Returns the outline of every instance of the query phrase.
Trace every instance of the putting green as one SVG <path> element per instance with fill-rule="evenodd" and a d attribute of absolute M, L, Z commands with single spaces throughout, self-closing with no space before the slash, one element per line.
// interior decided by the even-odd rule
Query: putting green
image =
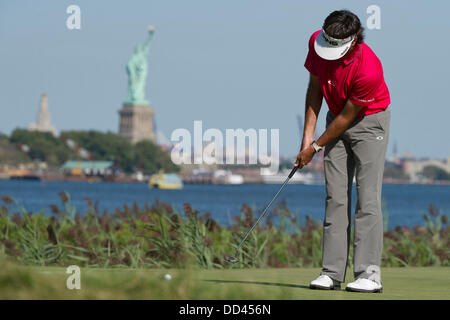
<path fill-rule="evenodd" d="M 450 299 L 450 267 L 402 268 L 382 268 L 384 290 L 382 294 L 351 293 L 344 291 L 332 291 L 312 290 L 308 288 L 308 283 L 319 274 L 319 269 L 308 268 L 296 269 L 253 269 L 207 270 L 192 269 L 182 270 L 147 269 L 115 269 L 81 268 L 81 290 L 69 290 L 66 286 L 68 275 L 65 268 L 55 267 L 25 267 L 9 264 L 0 270 L 0 299 L 409 299 Z M 165 273 L 172 276 L 171 280 L 164 280 Z M 350 269 L 347 275 L 351 275 Z"/>

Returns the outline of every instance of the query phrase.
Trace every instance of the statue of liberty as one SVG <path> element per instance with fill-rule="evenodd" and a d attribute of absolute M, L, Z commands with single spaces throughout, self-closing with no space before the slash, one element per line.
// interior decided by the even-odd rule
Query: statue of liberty
<path fill-rule="evenodd" d="M 149 36 L 145 43 L 137 45 L 135 51 L 129 60 L 127 64 L 127 72 L 129 77 L 128 98 L 125 104 L 142 105 L 149 105 L 149 101 L 145 98 L 145 89 L 147 74 L 147 57 L 151 40 L 153 36 L 154 30 L 154 26 L 149 26 L 148 30 L 149 32 Z"/>

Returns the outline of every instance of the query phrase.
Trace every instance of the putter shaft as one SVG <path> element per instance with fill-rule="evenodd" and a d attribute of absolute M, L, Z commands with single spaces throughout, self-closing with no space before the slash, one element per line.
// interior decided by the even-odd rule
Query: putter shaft
<path fill-rule="evenodd" d="M 263 212 L 251 228 L 246 234 L 236 249 L 236 260 L 238 255 L 238 254 L 241 247 L 249 235 L 256 226 L 265 215 L 272 204 L 277 198 L 278 196 L 287 184 L 290 179 L 294 175 L 298 168 L 298 166 L 294 166 L 294 167 L 288 176 L 279 190 L 275 195 L 268 205 L 266 207 Z"/>

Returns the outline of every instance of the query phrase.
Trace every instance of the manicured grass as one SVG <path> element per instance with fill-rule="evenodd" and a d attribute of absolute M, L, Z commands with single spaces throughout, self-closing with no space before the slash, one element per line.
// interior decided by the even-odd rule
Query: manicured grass
<path fill-rule="evenodd" d="M 64 268 L 56 267 L 25 267 L 8 264 L 0 272 L 0 299 L 409 299 L 450 299 L 450 268 L 442 267 L 407 268 L 382 268 L 384 292 L 380 294 L 371 294 L 353 293 L 342 291 L 309 290 L 308 283 L 319 274 L 319 269 L 313 268 L 291 269 L 253 269 L 207 270 L 194 269 L 188 270 L 153 269 L 115 269 L 85 268 L 81 269 L 81 290 L 67 290 L 66 283 L 67 275 Z M 165 273 L 171 274 L 172 280 L 164 280 Z M 348 281 L 352 281 L 350 269 Z"/>

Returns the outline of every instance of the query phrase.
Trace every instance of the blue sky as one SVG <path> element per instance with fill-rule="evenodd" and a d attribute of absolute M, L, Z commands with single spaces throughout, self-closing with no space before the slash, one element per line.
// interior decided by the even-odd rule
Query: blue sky
<path fill-rule="evenodd" d="M 366 42 L 381 59 L 392 100 L 391 134 L 388 155 L 392 153 L 393 142 L 397 141 L 399 153 L 406 151 L 418 157 L 444 158 L 450 155 L 448 146 L 450 107 L 447 99 L 450 65 L 449 58 L 450 42 L 446 41 L 450 30 L 447 14 L 450 8 L 450 1 L 435 1 L 432 6 L 422 1 L 296 1 L 233 0 L 87 1 L 4 1 L 0 1 L 0 102 L 1 106 L 0 131 L 9 134 L 15 127 L 24 127 L 35 121 L 41 93 L 47 93 L 53 123 L 59 130 L 76 129 L 90 129 L 118 132 L 118 111 L 127 96 L 127 78 L 125 66 L 136 44 L 145 41 L 148 24 L 156 27 L 149 55 L 149 75 L 146 92 L 156 113 L 157 126 L 168 138 L 175 128 L 193 129 L 193 120 L 203 120 L 203 128 L 257 128 L 280 128 L 280 153 L 286 155 L 296 155 L 300 141 L 295 115 L 304 113 L 304 101 L 308 75 L 303 66 L 307 51 L 307 41 L 312 32 L 319 29 L 328 13 L 336 9 L 348 8 L 357 14 L 365 26 L 368 15 L 365 8 L 376 3 L 381 9 L 381 30 L 366 30 Z M 81 7 L 81 30 L 66 29 L 67 8 L 71 3 Z M 324 129 L 324 117 L 327 107 L 324 102 L 318 126 L 320 132 Z"/>

